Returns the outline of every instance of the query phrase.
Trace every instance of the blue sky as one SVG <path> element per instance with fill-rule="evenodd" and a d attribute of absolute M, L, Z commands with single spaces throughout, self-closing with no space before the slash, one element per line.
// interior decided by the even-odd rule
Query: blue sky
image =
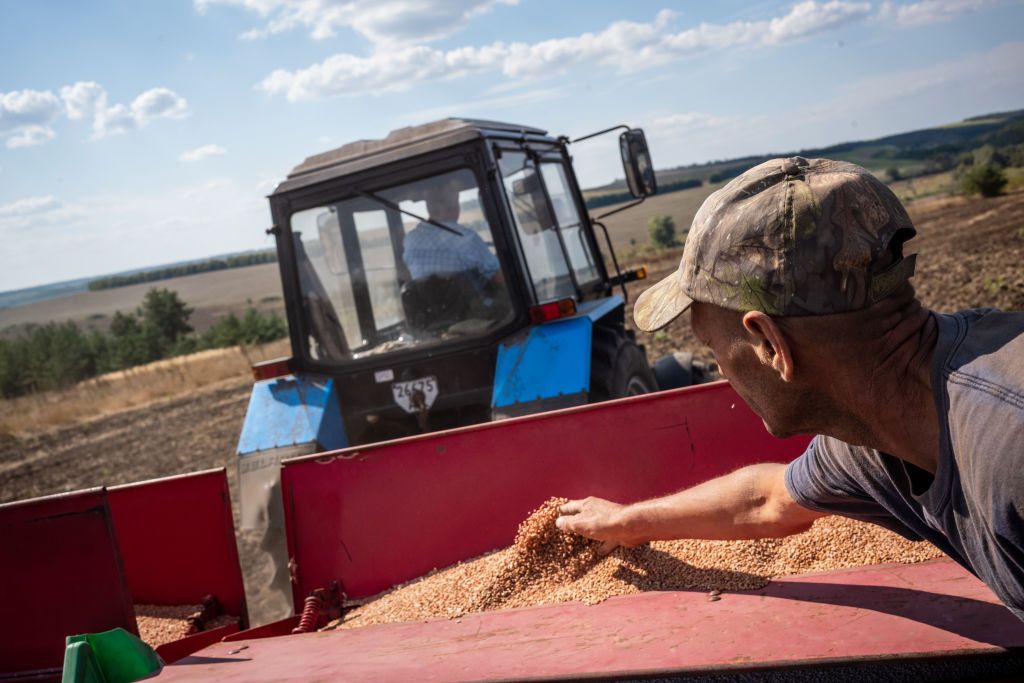
<path fill-rule="evenodd" d="M 312 153 L 404 126 L 453 115 L 493 118 L 543 127 L 558 134 L 578 135 L 622 122 L 646 128 L 657 167 L 870 138 L 993 111 L 1024 107 L 1024 3 L 1014 0 L 735 2 L 552 2 L 548 0 L 160 0 L 7 2 L 0 4 L 0 291 L 270 245 L 265 196 L 290 168 Z M 601 184 L 621 174 L 610 139 L 576 149 L 577 169 L 585 185 Z"/>

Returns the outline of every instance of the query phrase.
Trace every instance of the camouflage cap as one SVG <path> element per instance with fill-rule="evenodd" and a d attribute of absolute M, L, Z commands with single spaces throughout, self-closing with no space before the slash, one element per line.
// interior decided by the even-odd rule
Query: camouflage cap
<path fill-rule="evenodd" d="M 696 300 L 743 312 L 755 310 L 780 317 L 840 313 L 864 308 L 892 293 L 914 273 L 914 256 L 902 258 L 902 244 L 917 234 L 908 215 L 892 191 L 865 169 L 847 162 L 797 157 L 767 161 L 747 171 L 708 197 L 694 218 L 678 270 L 643 293 L 633 307 L 637 327 L 650 332 L 670 323 Z"/>

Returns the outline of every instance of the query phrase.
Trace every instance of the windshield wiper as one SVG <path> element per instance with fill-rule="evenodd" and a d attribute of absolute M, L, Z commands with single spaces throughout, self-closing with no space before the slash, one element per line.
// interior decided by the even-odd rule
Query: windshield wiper
<path fill-rule="evenodd" d="M 465 236 L 461 232 L 432 219 L 423 217 L 402 208 L 397 204 L 376 194 L 356 189 L 354 191 L 358 196 L 375 201 L 389 208 L 420 221 L 459 236 Z"/>

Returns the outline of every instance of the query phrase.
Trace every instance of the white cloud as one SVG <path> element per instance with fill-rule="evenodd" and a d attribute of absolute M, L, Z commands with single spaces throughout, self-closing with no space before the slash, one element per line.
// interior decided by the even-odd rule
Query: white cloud
<path fill-rule="evenodd" d="M 532 43 L 512 43 L 496 42 L 482 47 L 467 46 L 445 51 L 422 45 L 407 45 L 376 49 L 367 57 L 346 53 L 337 54 L 307 68 L 293 71 L 278 68 L 257 86 L 269 94 L 283 94 L 290 102 L 333 96 L 376 94 L 403 90 L 426 81 L 457 78 L 485 71 L 500 71 L 510 78 L 526 78 L 546 76 L 582 64 L 600 64 L 626 72 L 666 63 L 697 54 L 730 48 L 776 45 L 796 40 L 865 18 L 871 9 L 869 4 L 839 0 L 825 2 L 807 1 L 793 5 L 787 13 L 771 19 L 717 24 L 703 23 L 675 34 L 668 29 L 675 12 L 663 9 L 649 24 L 618 20 L 599 33 L 589 33 Z"/>
<path fill-rule="evenodd" d="M 95 103 L 93 124 L 94 138 L 98 139 L 144 127 L 154 120 L 163 118 L 176 119 L 185 118 L 189 113 L 187 102 L 183 97 L 166 88 L 160 87 L 145 91 L 134 99 L 130 105 L 118 104 L 107 106 L 107 96 L 104 91 Z"/>
<path fill-rule="evenodd" d="M 0 93 L 0 132 L 7 132 L 27 126 L 33 126 L 46 125 L 55 119 L 61 112 L 60 100 L 51 91 L 21 90 L 5 93 Z"/>
<path fill-rule="evenodd" d="M 62 205 L 53 195 L 46 195 L 48 196 L 28 197 L 20 199 L 8 204 L 0 205 L 0 217 L 23 216 L 42 212 L 58 208 Z"/>
<path fill-rule="evenodd" d="M 5 143 L 8 148 L 14 148 L 34 146 L 45 143 L 56 137 L 56 133 L 51 129 L 47 127 L 34 125 L 20 128 L 14 134 L 7 138 Z"/>
<path fill-rule="evenodd" d="M 22 90 L 0 93 L 0 136 L 7 137 L 5 145 L 9 148 L 27 147 L 44 143 L 54 138 L 56 134 L 49 126 L 60 114 L 62 110 L 60 101 L 51 91 Z"/>
<path fill-rule="evenodd" d="M 939 22 L 949 21 L 964 13 L 974 12 L 994 4 L 995 0 L 923 0 L 907 5 L 896 5 L 892 2 L 883 2 L 878 17 L 884 22 L 902 27 L 917 26 Z"/>
<path fill-rule="evenodd" d="M 209 157 L 218 156 L 226 154 L 226 150 L 222 146 L 211 144 L 198 147 L 194 149 L 184 152 L 177 158 L 182 162 L 196 162 Z"/>
<path fill-rule="evenodd" d="M 61 87 L 60 96 L 64 102 L 67 118 L 74 120 L 84 119 L 92 117 L 99 106 L 105 106 L 106 94 L 104 88 L 97 83 L 91 82 L 77 82 L 70 86 Z"/>
<path fill-rule="evenodd" d="M 145 91 L 133 100 L 131 107 L 132 115 L 141 127 L 152 120 L 162 118 L 181 119 L 189 115 L 187 101 L 181 96 L 166 88 L 159 87 Z"/>
<path fill-rule="evenodd" d="M 245 39 L 255 39 L 299 28 L 307 29 L 313 39 L 318 40 L 334 37 L 339 28 L 352 29 L 375 44 L 392 44 L 396 42 L 426 42 L 450 36 L 462 29 L 474 17 L 487 12 L 500 5 L 517 5 L 519 0 L 194 0 L 195 7 L 201 14 L 216 5 L 237 7 L 255 13 L 266 22 L 262 27 L 245 32 L 241 37 Z"/>
<path fill-rule="evenodd" d="M 23 147 L 41 144 L 53 139 L 57 135 L 49 125 L 61 115 L 72 121 L 92 118 L 93 138 L 97 139 L 143 127 L 155 120 L 164 118 L 179 119 L 189 115 L 187 100 L 174 92 L 164 87 L 153 88 L 138 95 L 129 105 L 121 104 L 108 105 L 108 93 L 100 84 L 90 81 L 81 81 L 59 89 L 59 96 L 51 91 L 23 90 L 0 94 L 0 136 L 7 137 L 6 146 L 10 148 Z"/>
<path fill-rule="evenodd" d="M 62 92 L 68 112 L 69 118 L 81 118 L 91 113 L 93 117 L 93 139 L 99 139 L 141 128 L 158 119 L 179 119 L 187 117 L 189 113 L 187 101 L 175 92 L 163 87 L 152 88 L 138 95 L 129 105 L 121 104 L 108 105 L 108 95 L 102 87 L 95 83 L 80 83 L 63 88 Z"/>

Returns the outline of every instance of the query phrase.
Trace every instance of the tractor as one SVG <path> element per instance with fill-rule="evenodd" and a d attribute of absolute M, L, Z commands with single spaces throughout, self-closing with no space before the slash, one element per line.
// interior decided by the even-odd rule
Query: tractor
<path fill-rule="evenodd" d="M 536 128 L 490 121 L 447 119 L 393 131 L 383 139 L 358 141 L 309 158 L 294 169 L 269 197 L 291 343 L 291 357 L 255 365 L 256 379 L 238 447 L 244 528 L 280 528 L 279 462 L 285 458 L 651 392 L 700 381 L 702 368 L 687 357 L 667 356 L 651 368 L 643 348 L 624 324 L 625 283 L 646 277 L 645 268 L 620 269 L 603 217 L 636 205 L 658 190 L 644 132 L 621 125 L 570 141 Z M 634 201 L 592 219 L 572 166 L 571 144 L 617 131 L 626 183 Z"/>

